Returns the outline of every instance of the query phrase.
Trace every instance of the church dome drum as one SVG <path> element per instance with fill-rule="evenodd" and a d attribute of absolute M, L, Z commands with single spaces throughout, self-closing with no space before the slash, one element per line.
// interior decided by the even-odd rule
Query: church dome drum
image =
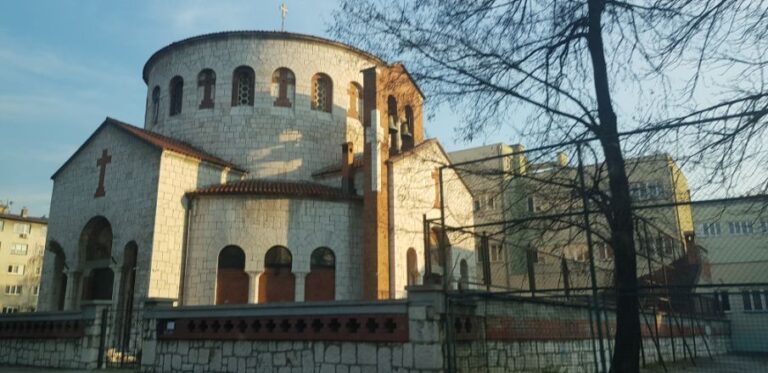
<path fill-rule="evenodd" d="M 181 140 L 247 169 L 251 177 L 296 180 L 310 180 L 313 172 L 341 161 L 340 144 L 352 142 L 356 151 L 363 149 L 362 98 L 363 69 L 386 64 L 377 57 L 344 44 L 316 37 L 282 32 L 240 31 L 202 35 L 170 44 L 152 55 L 144 67 L 143 76 L 148 88 L 145 129 Z"/>

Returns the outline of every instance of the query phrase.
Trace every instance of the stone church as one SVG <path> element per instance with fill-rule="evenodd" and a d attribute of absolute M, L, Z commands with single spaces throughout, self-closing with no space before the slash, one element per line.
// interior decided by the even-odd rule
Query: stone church
<path fill-rule="evenodd" d="M 424 138 L 422 106 L 425 98 L 403 65 L 387 63 L 376 56 L 335 41 L 287 32 L 245 32 L 212 33 L 172 43 L 151 55 L 142 72 L 147 88 L 146 114 L 142 127 L 107 118 L 52 176 L 54 183 L 39 305 L 41 311 L 76 310 L 85 302 L 102 301 L 128 315 L 148 299 L 170 299 L 182 305 L 393 299 L 405 297 L 407 286 L 448 276 L 455 285 L 476 275 L 475 242 L 456 238 L 449 229 L 434 229 L 424 222 L 438 217 L 444 204 L 446 226 L 464 226 L 473 224 L 472 196 L 464 183 L 449 169 L 443 170 L 446 182 L 441 193 L 437 169 L 450 162 L 437 140 Z M 441 238 L 451 247 L 448 261 L 439 249 Z"/>

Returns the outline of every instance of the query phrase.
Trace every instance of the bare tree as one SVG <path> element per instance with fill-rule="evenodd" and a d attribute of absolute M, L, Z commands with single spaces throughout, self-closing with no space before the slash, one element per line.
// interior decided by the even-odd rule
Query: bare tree
<path fill-rule="evenodd" d="M 467 121 L 458 134 L 467 141 L 511 122 L 521 122 L 522 112 L 528 116 L 519 130 L 542 145 L 582 138 L 598 139 L 609 186 L 603 215 L 610 229 L 609 241 L 615 252 L 615 282 L 617 297 L 617 330 L 611 370 L 618 372 L 638 372 L 640 332 L 637 270 L 629 185 L 625 165 L 626 147 L 639 144 L 623 144 L 620 131 L 656 128 L 655 137 L 676 135 L 675 140 L 696 146 L 687 156 L 691 161 L 712 164 L 710 179 L 736 174 L 749 154 L 767 159 L 761 137 L 767 131 L 768 99 L 765 82 L 768 9 L 764 1 L 736 0 L 407 0 L 390 2 L 367 0 L 342 0 L 331 31 L 346 41 L 391 60 L 402 60 L 435 103 L 450 105 L 467 114 Z M 623 94 L 626 100 L 615 100 Z M 763 180 L 762 191 L 768 190 Z"/>

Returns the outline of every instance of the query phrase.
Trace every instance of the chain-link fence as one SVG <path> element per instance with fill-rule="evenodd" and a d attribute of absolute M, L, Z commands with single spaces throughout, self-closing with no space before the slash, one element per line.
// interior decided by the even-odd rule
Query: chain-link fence
<path fill-rule="evenodd" d="M 657 143 L 648 143 L 656 133 L 638 133 L 624 136 L 624 160 L 608 159 L 595 139 L 580 140 L 528 150 L 519 145 L 494 145 L 450 154 L 454 164 L 444 168 L 457 174 L 474 196 L 474 224 L 453 226 L 443 218 L 428 220 L 426 232 L 446 232 L 424 240 L 427 254 L 434 262 L 461 268 L 460 275 L 442 281 L 451 293 L 449 330 L 449 368 L 461 371 L 473 369 L 540 371 L 608 371 L 621 356 L 628 346 L 640 346 L 638 359 L 645 370 L 675 371 L 685 365 L 715 371 L 741 371 L 752 364 L 768 368 L 768 359 L 743 354 L 768 354 L 768 195 L 757 193 L 767 175 L 714 171 L 732 178 L 720 178 L 716 187 L 711 170 L 701 165 L 696 155 Z M 451 248 L 454 241 L 475 242 L 475 268 L 468 270 Z M 458 181 L 444 177 L 440 187 L 447 191 Z M 746 159 L 739 167 L 751 167 Z M 451 211 L 443 211 L 441 217 L 450 216 Z"/>

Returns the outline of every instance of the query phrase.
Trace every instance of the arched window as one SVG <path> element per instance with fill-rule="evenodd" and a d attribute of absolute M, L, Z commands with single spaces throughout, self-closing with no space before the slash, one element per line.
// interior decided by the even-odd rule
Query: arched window
<path fill-rule="evenodd" d="M 418 261 L 416 252 L 414 248 L 408 248 L 406 255 L 407 277 L 407 285 L 410 286 L 417 285 L 418 283 L 419 272 L 418 265 Z"/>
<path fill-rule="evenodd" d="M 255 90 L 254 87 L 255 77 L 253 69 L 247 66 L 240 66 L 234 70 L 233 76 L 232 99 L 232 106 L 254 106 L 254 101 Z"/>
<path fill-rule="evenodd" d="M 284 107 L 291 108 L 295 97 L 295 78 L 294 74 L 290 69 L 284 68 L 279 68 L 273 72 L 272 79 L 272 95 L 275 99 L 273 105 L 277 107 Z"/>
<path fill-rule="evenodd" d="M 399 124 L 397 104 L 397 100 L 393 96 L 389 95 L 387 101 L 387 110 L 388 126 L 390 138 L 389 147 L 390 145 L 390 155 L 398 154 L 399 150 L 399 144 L 398 140 Z"/>
<path fill-rule="evenodd" d="M 249 283 L 249 277 L 245 271 L 245 254 L 240 247 L 231 245 L 222 249 L 218 258 L 216 293 L 215 304 L 241 304 L 248 303 Z"/>
<path fill-rule="evenodd" d="M 312 82 L 312 110 L 322 111 L 330 113 L 332 112 L 333 98 L 333 86 L 330 77 L 325 74 L 320 73 L 313 75 Z"/>
<path fill-rule="evenodd" d="M 151 124 L 156 125 L 159 119 L 160 105 L 160 86 L 155 86 L 152 92 L 151 97 L 151 105 L 150 109 L 151 117 Z"/>
<path fill-rule="evenodd" d="M 208 109 L 214 107 L 215 92 L 216 74 L 212 69 L 203 69 L 198 76 L 198 95 L 201 99 L 199 106 L 200 109 Z"/>
<path fill-rule="evenodd" d="M 405 119 L 404 123 L 401 124 L 401 147 L 403 151 L 411 150 L 414 146 L 414 118 L 412 106 L 408 105 L 404 107 Z"/>
<path fill-rule="evenodd" d="M 171 80 L 169 89 L 170 95 L 170 111 L 169 115 L 174 116 L 181 113 L 182 109 L 183 95 L 183 80 L 180 76 L 176 76 Z"/>
<path fill-rule="evenodd" d="M 348 117 L 357 119 L 362 122 L 363 120 L 363 90 L 361 86 L 355 82 L 351 82 L 348 92 L 349 96 L 349 108 L 347 113 Z"/>
<path fill-rule="evenodd" d="M 330 301 L 335 299 L 335 255 L 332 250 L 326 247 L 320 247 L 313 251 L 310 258 L 310 272 L 307 276 L 305 282 L 305 301 Z"/>
<path fill-rule="evenodd" d="M 111 225 L 106 218 L 98 216 L 91 219 L 82 230 L 80 238 L 80 251 L 79 266 L 83 271 L 82 300 L 112 300 L 114 274 L 111 268 L 112 262 L 112 245 L 113 237 Z"/>
<path fill-rule="evenodd" d="M 281 246 L 275 246 L 268 250 L 265 255 L 264 264 L 264 272 L 259 279 L 259 303 L 284 302 L 291 302 L 295 300 L 295 277 L 292 273 L 292 255 L 288 248 Z"/>
<path fill-rule="evenodd" d="M 131 333 L 133 322 L 135 286 L 135 282 L 137 267 L 137 263 L 138 247 L 135 241 L 131 241 L 124 247 L 123 254 L 123 262 L 122 277 L 118 297 L 118 319 L 119 327 L 114 329 L 117 340 L 122 342 L 124 346 L 129 346 L 131 339 Z"/>

